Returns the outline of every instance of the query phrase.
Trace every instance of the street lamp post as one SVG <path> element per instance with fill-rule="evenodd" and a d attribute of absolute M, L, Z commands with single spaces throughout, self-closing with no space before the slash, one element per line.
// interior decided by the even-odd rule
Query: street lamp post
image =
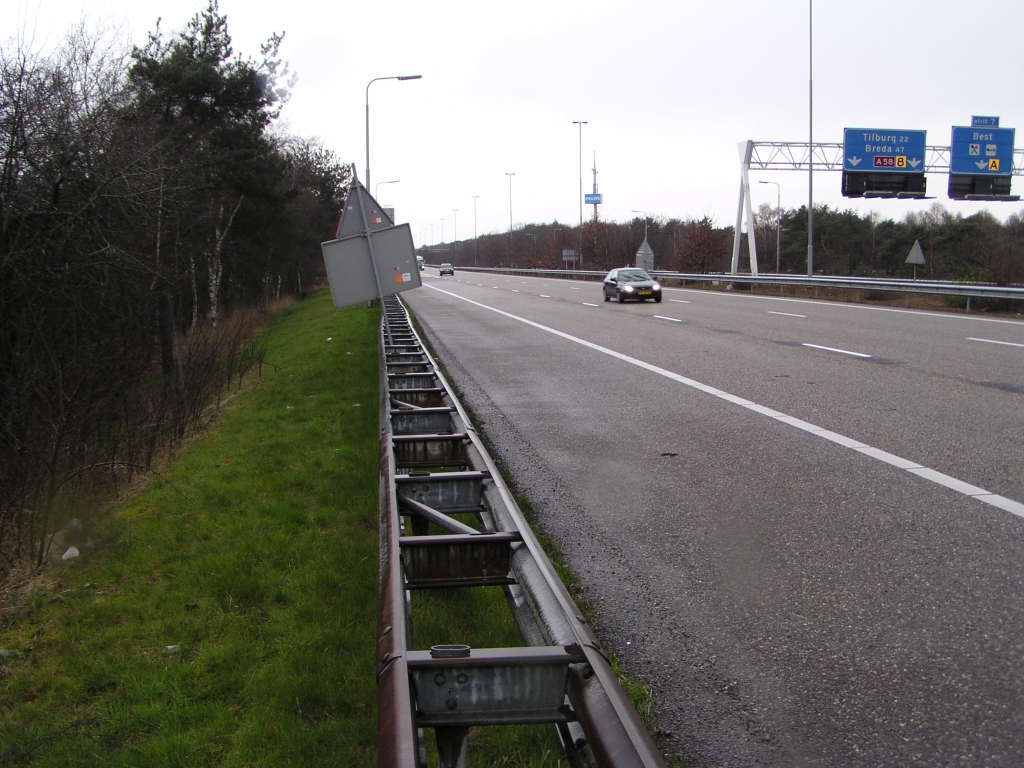
<path fill-rule="evenodd" d="M 779 274 L 781 272 L 780 267 L 780 246 L 781 238 L 780 234 L 781 230 L 781 190 L 780 185 L 776 182 L 760 180 L 759 183 L 764 184 L 774 184 L 777 188 L 777 206 L 776 210 L 777 228 L 777 264 L 776 273 Z"/>
<path fill-rule="evenodd" d="M 808 180 L 808 233 L 807 256 L 807 276 L 813 276 L 813 258 L 814 254 L 813 241 L 813 108 L 813 0 L 809 0 L 809 142 L 808 169 L 809 173 Z"/>
<path fill-rule="evenodd" d="M 411 80 L 420 79 L 423 75 L 407 75 L 401 76 L 378 77 L 370 80 L 366 87 L 365 114 L 366 127 L 365 136 L 366 158 L 366 175 L 365 184 L 368 188 L 371 182 L 370 177 L 370 162 L 369 139 L 370 135 L 369 124 L 369 89 L 373 82 L 380 80 Z"/>
<path fill-rule="evenodd" d="M 582 228 L 583 224 L 582 210 L 583 204 L 582 181 L 582 126 L 589 121 L 573 121 L 573 124 L 579 125 L 579 220 L 579 243 L 578 266 L 582 270 L 582 242 L 583 232 Z"/>
<path fill-rule="evenodd" d="M 474 201 L 474 266 L 478 266 L 478 253 L 477 222 L 477 201 L 478 195 L 473 195 L 472 197 Z"/>
<path fill-rule="evenodd" d="M 444 233 L 444 224 L 445 220 L 444 218 L 440 218 L 441 230 L 441 240 L 442 246 L 445 242 Z"/>
<path fill-rule="evenodd" d="M 379 186 L 383 184 L 388 184 L 399 183 L 401 180 L 392 180 L 386 181 L 379 182 L 375 185 L 374 190 L 375 190 L 374 194 L 374 198 L 379 201 Z"/>
<path fill-rule="evenodd" d="M 635 209 L 630 212 L 637 213 L 642 213 L 645 218 L 645 240 L 647 240 L 648 232 L 648 216 L 646 211 L 640 210 L 635 210 Z"/>
<path fill-rule="evenodd" d="M 453 264 L 457 255 L 457 247 L 458 243 L 457 232 L 457 209 L 452 209 L 453 215 L 453 239 L 454 243 L 453 248 Z"/>
<path fill-rule="evenodd" d="M 513 228 L 512 205 L 512 178 L 516 173 L 507 171 L 505 175 L 509 177 L 509 200 L 510 222 L 510 259 L 512 254 L 513 242 Z"/>

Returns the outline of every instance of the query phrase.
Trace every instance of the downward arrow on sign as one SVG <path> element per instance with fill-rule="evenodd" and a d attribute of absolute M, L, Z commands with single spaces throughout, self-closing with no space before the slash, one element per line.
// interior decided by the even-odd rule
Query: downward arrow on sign
<path fill-rule="evenodd" d="M 850 165 L 854 166 L 855 167 L 860 163 L 861 159 L 857 157 L 851 157 L 848 161 Z"/>
<path fill-rule="evenodd" d="M 918 159 L 910 159 L 909 161 L 908 159 L 908 163 L 912 168 L 916 168 L 919 165 L 921 161 Z"/>
<path fill-rule="evenodd" d="M 975 164 L 979 169 L 984 170 L 988 168 L 988 163 L 985 161 L 980 161 L 975 163 Z"/>

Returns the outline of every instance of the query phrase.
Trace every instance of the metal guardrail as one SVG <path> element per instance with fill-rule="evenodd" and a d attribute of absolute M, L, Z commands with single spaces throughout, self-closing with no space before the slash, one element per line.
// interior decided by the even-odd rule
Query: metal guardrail
<path fill-rule="evenodd" d="M 651 274 L 658 279 L 678 280 L 682 282 L 723 283 L 814 288 L 832 288 L 859 291 L 875 291 L 907 294 L 911 293 L 967 297 L 970 312 L 969 299 L 974 298 L 1024 300 L 1024 286 L 1003 286 L 992 284 L 860 277 L 783 275 L 779 274 L 763 274 L 759 275 L 722 273 L 685 273 L 655 270 Z M 570 279 L 587 278 L 602 279 L 607 271 L 528 269 L 471 267 L 457 267 L 459 271 L 481 272 L 552 277 Z"/>
<path fill-rule="evenodd" d="M 434 728 L 440 768 L 465 767 L 469 729 L 476 726 L 554 723 L 570 764 L 582 768 L 664 768 L 664 762 L 618 682 L 599 643 L 545 555 L 460 404 L 413 329 L 401 301 L 393 296 L 385 298 L 381 337 L 380 558 L 377 658 L 379 729 L 379 765 L 398 768 L 426 768 L 423 729 Z M 413 590 L 501 586 L 525 646 L 489 649 L 447 644 L 420 651 L 412 646 Z M 431 524 L 445 532 L 430 534 Z"/>

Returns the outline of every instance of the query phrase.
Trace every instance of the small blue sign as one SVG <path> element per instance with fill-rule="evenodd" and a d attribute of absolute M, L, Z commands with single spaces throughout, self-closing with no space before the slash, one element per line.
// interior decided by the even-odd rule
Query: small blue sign
<path fill-rule="evenodd" d="M 987 116 L 972 116 L 971 127 L 999 127 L 999 117 Z"/>
<path fill-rule="evenodd" d="M 1015 128 L 983 128 L 960 126 L 954 126 L 952 130 L 950 168 L 950 173 L 955 174 L 1011 176 L 1013 171 Z"/>
<path fill-rule="evenodd" d="M 588 205 L 595 204 L 602 204 L 602 193 L 585 193 L 585 198 L 584 202 Z"/>
<path fill-rule="evenodd" d="M 926 130 L 918 130 L 845 128 L 844 133 L 844 171 L 851 172 L 917 174 L 923 174 L 925 169 Z"/>

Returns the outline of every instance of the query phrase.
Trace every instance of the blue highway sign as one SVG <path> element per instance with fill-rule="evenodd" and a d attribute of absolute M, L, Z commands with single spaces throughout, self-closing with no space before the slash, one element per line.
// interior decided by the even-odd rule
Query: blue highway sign
<path fill-rule="evenodd" d="M 951 174 L 988 175 L 996 175 L 1011 176 L 1013 171 L 1015 129 L 1009 128 L 953 126 L 952 131 L 950 167 Z"/>
<path fill-rule="evenodd" d="M 918 174 L 923 174 L 925 169 L 926 130 L 918 130 L 845 128 L 844 133 L 844 171 L 849 172 Z"/>
<path fill-rule="evenodd" d="M 585 198 L 584 202 L 588 205 L 595 204 L 602 204 L 602 193 L 585 193 Z"/>

